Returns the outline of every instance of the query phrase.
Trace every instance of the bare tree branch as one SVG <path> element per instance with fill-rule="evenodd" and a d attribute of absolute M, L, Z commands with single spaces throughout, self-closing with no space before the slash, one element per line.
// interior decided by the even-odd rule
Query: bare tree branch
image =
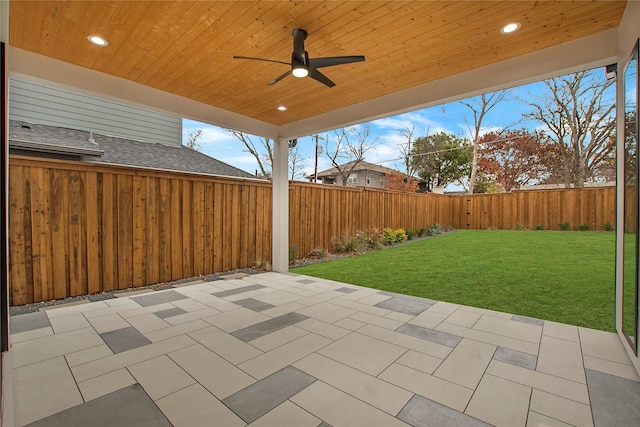
<path fill-rule="evenodd" d="M 328 139 L 325 145 L 325 153 L 332 165 L 338 172 L 343 186 L 347 185 L 349 177 L 357 167 L 364 159 L 365 155 L 370 149 L 374 147 L 377 141 L 377 137 L 371 142 L 368 141 L 371 133 L 371 128 L 369 124 L 361 124 L 361 125 L 342 129 L 334 131 L 335 138 L 333 147 L 330 147 L 330 142 Z"/>
<path fill-rule="evenodd" d="M 459 102 L 471 110 L 473 117 L 473 124 L 469 124 L 465 116 L 465 122 L 467 125 L 472 142 L 473 148 L 471 171 L 467 193 L 471 194 L 473 193 L 478 170 L 478 144 L 483 122 L 488 112 L 496 106 L 500 102 L 504 100 L 509 93 L 508 89 L 487 94 L 484 94 L 466 101 Z"/>

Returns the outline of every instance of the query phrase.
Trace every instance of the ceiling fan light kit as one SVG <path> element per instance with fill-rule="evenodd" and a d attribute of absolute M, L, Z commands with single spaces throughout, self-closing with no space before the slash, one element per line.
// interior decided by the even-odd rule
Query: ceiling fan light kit
<path fill-rule="evenodd" d="M 303 29 L 294 29 L 292 33 L 293 39 L 293 50 L 290 64 L 282 61 L 261 58 L 241 56 L 234 56 L 235 59 L 243 59 L 263 61 L 290 65 L 291 69 L 268 83 L 270 87 L 291 74 L 296 77 L 301 78 L 308 76 L 319 82 L 324 84 L 329 87 L 335 86 L 335 83 L 317 69 L 319 68 L 351 63 L 364 61 L 365 57 L 361 55 L 353 56 L 328 57 L 318 58 L 310 58 L 304 46 L 304 41 L 309 33 Z"/>

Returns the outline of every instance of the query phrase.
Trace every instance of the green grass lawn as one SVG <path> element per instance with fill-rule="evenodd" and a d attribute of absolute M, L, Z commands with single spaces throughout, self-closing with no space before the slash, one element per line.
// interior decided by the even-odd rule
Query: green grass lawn
<path fill-rule="evenodd" d="M 293 269 L 292 272 L 389 291 L 560 322 L 614 332 L 615 232 L 509 231 L 463 230 L 443 235 L 376 252 Z"/>

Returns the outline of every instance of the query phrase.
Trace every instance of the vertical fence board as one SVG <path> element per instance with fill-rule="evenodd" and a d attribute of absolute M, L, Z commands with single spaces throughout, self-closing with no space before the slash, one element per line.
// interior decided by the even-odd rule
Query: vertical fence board
<path fill-rule="evenodd" d="M 102 274 L 103 282 L 101 287 L 103 291 L 108 291 L 118 289 L 119 272 L 117 248 L 118 237 L 115 207 L 117 206 L 116 177 L 112 174 L 108 173 L 104 173 L 102 177 L 102 210 L 101 208 L 102 220 L 101 232 L 102 240 Z"/>
<path fill-rule="evenodd" d="M 133 255 L 133 281 L 132 286 L 137 287 L 141 286 L 146 283 L 147 269 L 146 254 L 147 256 L 147 241 L 146 220 L 147 216 L 146 205 L 146 200 L 147 196 L 146 189 L 146 177 L 134 176 L 133 179 Z"/>
<path fill-rule="evenodd" d="M 11 178 L 9 182 L 10 211 L 9 220 L 10 237 L 9 246 L 10 291 L 11 304 L 19 305 L 33 302 L 32 262 L 31 255 L 31 214 L 29 204 L 29 183 L 25 176 L 25 168 L 28 175 L 28 168 L 18 166 L 11 168 Z"/>
<path fill-rule="evenodd" d="M 68 201 L 69 195 L 68 176 L 68 172 L 63 170 L 51 170 L 51 231 L 53 254 L 53 273 L 52 277 L 54 289 L 54 298 L 64 298 L 69 295 L 69 254 L 68 250 L 69 246 L 69 224 Z"/>
<path fill-rule="evenodd" d="M 171 279 L 176 280 L 186 276 L 183 275 L 183 254 L 182 250 L 183 240 L 182 242 L 183 232 L 182 203 L 182 189 L 181 180 L 171 180 L 171 197 L 170 202 L 171 230 L 171 255 L 172 259 L 171 263 L 172 267 L 171 272 Z"/>
<path fill-rule="evenodd" d="M 98 198 L 98 177 L 97 173 L 91 172 L 87 172 L 85 176 L 85 188 L 89 190 L 85 192 L 85 206 L 84 204 L 86 223 L 86 257 L 87 279 L 87 293 L 92 294 L 97 293 L 101 291 L 101 281 L 99 229 Z"/>
<path fill-rule="evenodd" d="M 117 246 L 118 254 L 118 289 L 124 289 L 133 286 L 133 267 L 134 245 L 133 216 L 134 212 L 133 203 L 133 177 L 126 175 L 119 175 L 117 178 L 117 205 L 116 214 L 117 218 L 118 240 Z"/>

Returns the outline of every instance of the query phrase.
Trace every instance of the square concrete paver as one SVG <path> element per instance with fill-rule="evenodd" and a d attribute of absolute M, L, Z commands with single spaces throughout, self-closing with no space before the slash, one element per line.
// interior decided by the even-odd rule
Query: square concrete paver
<path fill-rule="evenodd" d="M 42 418 L 47 417 L 82 403 L 83 399 L 63 356 L 59 356 L 44 361 L 15 369 L 13 373 L 13 387 L 15 406 L 16 425 L 25 425 Z"/>
<path fill-rule="evenodd" d="M 396 345 L 391 344 L 354 332 L 340 339 L 320 350 L 319 353 L 333 359 L 352 367 L 373 375 L 376 375 L 380 373 L 407 351 L 407 349 Z"/>
<path fill-rule="evenodd" d="M 479 385 L 465 412 L 465 413 L 497 427 L 505 427 L 525 425 L 529 408 L 529 403 L 531 396 L 531 388 L 520 384 L 489 375 L 485 375 Z"/>
<path fill-rule="evenodd" d="M 200 426 L 259 427 L 293 425 L 304 427 L 376 426 L 482 426 L 489 425 L 521 427 L 640 425 L 640 379 L 616 334 L 488 310 L 394 294 L 317 278 L 271 272 L 187 285 L 174 289 L 56 308 L 24 317 L 17 316 L 12 326 L 10 362 L 13 366 L 14 410 L 17 426 L 33 422 L 35 426 Z"/>

